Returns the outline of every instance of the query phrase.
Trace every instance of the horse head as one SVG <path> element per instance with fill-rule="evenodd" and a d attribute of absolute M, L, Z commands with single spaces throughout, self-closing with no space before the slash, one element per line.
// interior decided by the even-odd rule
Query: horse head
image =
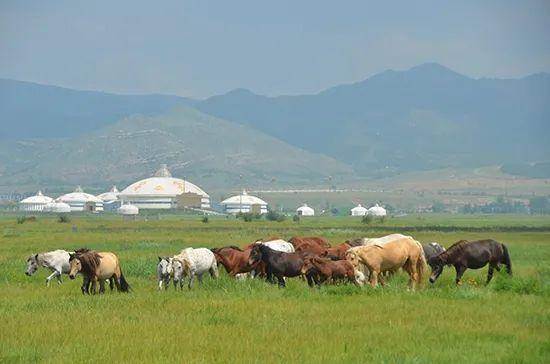
<path fill-rule="evenodd" d="M 348 250 L 345 255 L 346 260 L 348 260 L 356 269 L 359 265 L 359 257 L 355 251 L 349 250 Z"/>
<path fill-rule="evenodd" d="M 157 267 L 159 274 L 163 277 L 168 276 L 171 274 L 172 270 L 171 258 L 169 257 L 160 257 L 159 255 L 158 260 L 159 258 L 158 269 Z"/>
<path fill-rule="evenodd" d="M 432 284 L 436 281 L 443 271 L 444 266 L 445 264 L 443 259 L 440 253 L 439 255 L 431 257 L 428 261 L 428 263 L 432 269 L 432 272 L 430 277 L 429 280 Z"/>
<path fill-rule="evenodd" d="M 82 264 L 79 258 L 74 254 L 70 254 L 69 262 L 70 266 L 69 277 L 71 279 L 75 279 L 76 275 L 82 270 Z"/>
<path fill-rule="evenodd" d="M 38 268 L 38 254 L 36 254 L 29 256 L 29 258 L 27 260 L 27 269 L 25 273 L 28 276 L 30 276 L 35 273 Z"/>
<path fill-rule="evenodd" d="M 248 262 L 249 265 L 252 266 L 256 264 L 260 261 L 262 260 L 262 247 L 265 247 L 261 244 L 256 244 L 258 245 L 253 246 L 250 252 Z"/>

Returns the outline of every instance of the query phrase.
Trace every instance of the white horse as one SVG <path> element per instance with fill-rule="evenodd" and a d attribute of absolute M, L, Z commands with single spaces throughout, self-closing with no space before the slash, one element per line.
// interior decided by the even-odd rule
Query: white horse
<path fill-rule="evenodd" d="M 257 244 L 262 244 L 276 251 L 288 253 L 292 253 L 296 251 L 295 250 L 294 246 L 290 243 L 281 239 L 276 239 L 278 240 L 267 241 L 265 242 L 260 240 L 255 242 Z"/>
<path fill-rule="evenodd" d="M 70 270 L 69 255 L 70 253 L 64 250 L 56 250 L 54 251 L 47 252 L 31 255 L 27 260 L 27 269 L 25 273 L 27 276 L 31 276 L 37 271 L 39 266 L 46 268 L 54 272 L 46 278 L 46 283 L 49 288 L 51 279 L 56 278 L 60 285 L 62 282 L 61 277 L 62 273 L 68 274 Z"/>
<path fill-rule="evenodd" d="M 197 276 L 199 283 L 202 284 L 202 276 L 205 272 L 209 272 L 213 279 L 218 277 L 217 262 L 213 253 L 210 249 L 204 248 L 199 248 L 195 249 L 191 248 L 183 249 L 180 254 L 173 257 L 172 259 L 172 263 L 174 278 L 174 284 L 180 281 L 180 288 L 182 288 L 185 275 L 189 278 L 188 288 L 191 289 L 194 277 Z"/>
<path fill-rule="evenodd" d="M 173 274 L 172 257 L 162 257 L 158 256 L 159 262 L 157 266 L 158 284 L 159 290 L 162 290 L 164 283 L 164 289 L 168 289 L 171 277 Z"/>

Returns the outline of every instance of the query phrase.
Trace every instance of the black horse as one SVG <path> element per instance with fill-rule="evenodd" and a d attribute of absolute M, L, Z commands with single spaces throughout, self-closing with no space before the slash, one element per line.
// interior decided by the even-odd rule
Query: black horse
<path fill-rule="evenodd" d="M 422 244 L 422 246 L 426 260 L 428 263 L 434 257 L 445 251 L 445 248 L 443 247 L 439 244 L 435 242 L 430 242 L 432 243 Z"/>
<path fill-rule="evenodd" d="M 462 240 L 454 244 L 445 251 L 434 257 L 429 260 L 429 264 L 432 268 L 432 273 L 429 281 L 433 284 L 442 272 L 445 265 L 454 265 L 456 272 L 456 284 L 460 284 L 460 280 L 467 268 L 478 269 L 483 267 L 489 263 L 489 267 L 486 285 L 490 282 L 492 278 L 494 269 L 500 272 L 500 264 L 504 264 L 508 274 L 512 275 L 512 269 L 511 262 L 508 250 L 505 245 L 494 240 L 489 239 L 469 242 Z"/>
<path fill-rule="evenodd" d="M 267 279 L 268 282 L 274 283 L 273 276 L 277 278 L 279 287 L 286 287 L 284 277 L 293 277 L 300 276 L 304 262 L 303 255 L 299 253 L 288 253 L 276 251 L 262 244 L 257 244 L 251 250 L 249 258 L 249 264 L 253 265 L 261 261 L 264 262 Z"/>

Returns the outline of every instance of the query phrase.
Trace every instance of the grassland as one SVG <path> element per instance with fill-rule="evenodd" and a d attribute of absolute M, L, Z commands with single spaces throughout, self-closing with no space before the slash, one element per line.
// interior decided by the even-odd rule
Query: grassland
<path fill-rule="evenodd" d="M 458 216 L 450 215 L 418 216 L 390 219 L 367 226 L 352 218 L 326 218 L 304 219 L 299 223 L 258 221 L 247 223 L 241 221 L 211 218 L 206 225 L 197 217 L 168 216 L 157 219 L 124 220 L 113 216 L 75 216 L 70 223 L 58 223 L 55 217 L 39 217 L 38 221 L 16 224 L 16 215 L 0 214 L 0 362 L 198 362 L 399 362 L 412 363 L 435 362 L 548 362 L 550 358 L 550 220 L 544 217 Z M 192 290 L 157 292 L 155 278 L 156 256 L 174 253 L 187 246 L 217 246 L 246 243 L 260 237 L 303 235 L 321 235 L 336 243 L 351 237 L 377 235 L 397 230 L 409 233 L 422 242 L 437 241 L 446 246 L 460 239 L 494 238 L 509 245 L 515 273 L 513 279 L 499 274 L 488 287 L 483 286 L 486 269 L 466 272 L 464 286 L 456 288 L 453 283 L 454 273 L 449 268 L 434 286 L 425 285 L 417 292 L 406 292 L 406 277 L 399 275 L 382 289 L 358 288 L 351 286 L 324 287 L 320 290 L 310 289 L 300 280 L 291 280 L 287 289 L 279 289 L 260 281 L 235 282 L 223 275 L 217 282 L 206 278 L 204 286 Z M 46 288 L 43 282 L 48 272 L 40 271 L 33 277 L 24 276 L 25 260 L 30 253 L 58 248 L 73 249 L 83 246 L 116 252 L 121 259 L 124 272 L 133 289 L 133 293 L 85 297 L 80 294 L 80 281 L 70 281 L 65 277 L 63 285 Z"/>

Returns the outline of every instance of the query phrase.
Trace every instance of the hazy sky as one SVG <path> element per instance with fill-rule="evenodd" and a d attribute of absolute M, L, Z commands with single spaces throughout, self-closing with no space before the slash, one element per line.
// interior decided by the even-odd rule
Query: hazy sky
<path fill-rule="evenodd" d="M 203 97 L 241 87 L 268 95 L 310 93 L 339 84 L 358 81 L 385 69 L 405 69 L 427 61 L 439 62 L 459 72 L 475 77 L 520 77 L 532 73 L 550 70 L 550 1 L 306 1 L 262 1 L 258 0 L 178 1 L 44 1 L 0 0 L 0 77 L 18 79 L 82 89 L 89 89 L 123 93 L 170 93 L 184 96 Z"/>

